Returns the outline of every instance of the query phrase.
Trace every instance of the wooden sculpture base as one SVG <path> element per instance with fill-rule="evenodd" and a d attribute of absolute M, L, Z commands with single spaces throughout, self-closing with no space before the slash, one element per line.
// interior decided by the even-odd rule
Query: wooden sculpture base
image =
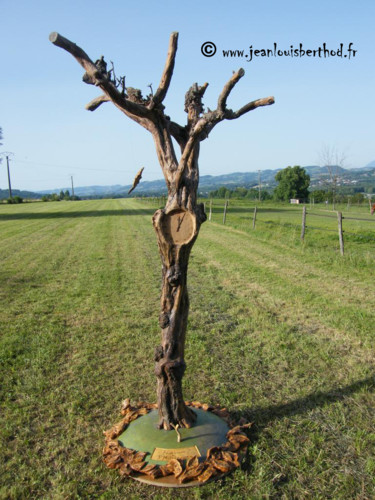
<path fill-rule="evenodd" d="M 196 422 L 192 428 L 178 428 L 168 431 L 158 428 L 158 412 L 155 404 L 139 403 L 135 406 L 131 406 L 129 400 L 125 400 L 121 413 L 125 417 L 110 430 L 105 432 L 106 438 L 106 445 L 103 451 L 104 461 L 109 468 L 118 469 L 120 474 L 148 484 L 164 487 L 180 487 L 197 486 L 222 477 L 239 467 L 243 454 L 247 447 L 249 440 L 244 431 L 252 425 L 241 420 L 240 425 L 235 425 L 227 410 L 197 402 L 187 403 L 196 416 Z"/>
<path fill-rule="evenodd" d="M 178 433 L 174 430 L 168 431 L 157 429 L 158 415 L 157 410 L 152 411 L 146 415 L 139 418 L 130 424 L 126 430 L 118 438 L 119 444 L 127 448 L 147 453 L 147 464 L 166 466 L 172 459 L 187 460 L 197 457 L 199 463 L 206 461 L 208 449 L 222 445 L 225 441 L 229 428 L 225 421 L 211 412 L 194 409 L 197 416 L 196 424 L 191 429 L 178 429 L 180 436 L 180 442 L 178 442 Z M 153 479 L 143 474 L 132 475 L 135 480 L 154 485 L 165 487 L 183 487 L 202 485 L 198 480 L 182 483 L 173 475 Z"/>

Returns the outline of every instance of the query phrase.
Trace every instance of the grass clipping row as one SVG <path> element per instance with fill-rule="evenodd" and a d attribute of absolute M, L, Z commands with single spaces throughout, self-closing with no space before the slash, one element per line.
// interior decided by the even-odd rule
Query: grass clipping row
<path fill-rule="evenodd" d="M 130 400 L 126 399 L 122 404 L 121 413 L 124 418 L 109 430 L 104 432 L 105 438 L 105 446 L 103 450 L 103 459 L 108 468 L 117 469 L 122 476 L 137 476 L 141 474 L 153 479 L 174 475 L 180 484 L 196 481 L 204 483 L 216 477 L 227 474 L 240 466 L 240 458 L 250 441 L 245 432 L 251 425 L 242 418 L 237 426 L 226 409 L 196 402 L 186 402 L 187 406 L 212 412 L 224 420 L 230 428 L 226 436 L 227 440 L 222 446 L 216 446 L 209 449 L 205 461 L 200 461 L 196 456 L 187 460 L 177 459 L 172 459 L 165 465 L 148 464 L 146 459 L 147 453 L 130 449 L 122 446 L 116 438 L 121 435 L 131 422 L 157 408 L 156 404 L 141 402 L 131 407 Z"/>

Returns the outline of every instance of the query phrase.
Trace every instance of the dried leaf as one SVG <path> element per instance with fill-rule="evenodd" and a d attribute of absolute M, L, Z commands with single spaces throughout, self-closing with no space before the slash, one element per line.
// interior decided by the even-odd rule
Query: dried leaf
<path fill-rule="evenodd" d="M 172 465 L 171 467 L 169 463 L 165 465 L 162 465 L 159 467 L 161 472 L 163 476 L 164 477 L 165 477 L 174 473 L 174 468 Z"/>
<path fill-rule="evenodd" d="M 124 462 L 129 463 L 130 463 L 133 461 L 135 453 L 137 453 L 133 450 L 129 449 L 125 447 L 122 447 L 121 450 L 121 454 L 124 460 Z"/>
<path fill-rule="evenodd" d="M 186 470 L 198 467 L 199 463 L 199 460 L 197 456 L 194 456 L 187 460 L 186 466 Z"/>
<path fill-rule="evenodd" d="M 113 454 L 115 455 L 107 456 L 104 460 L 104 461 L 109 468 L 114 469 L 119 468 L 120 465 L 118 465 L 123 463 L 123 459 L 121 455 L 119 454 Z"/>
<path fill-rule="evenodd" d="M 246 435 L 242 434 L 236 434 L 228 436 L 228 438 L 231 443 L 235 442 L 240 444 L 241 446 L 250 442 L 249 438 Z"/>
<path fill-rule="evenodd" d="M 107 438 L 112 440 L 119 436 L 126 428 L 128 424 L 127 418 L 125 418 L 113 426 L 110 430 L 106 431 L 104 431 L 104 434 Z"/>
<path fill-rule="evenodd" d="M 207 459 L 214 458 L 221 458 L 222 450 L 222 448 L 217 446 L 213 447 L 211 447 L 207 452 Z"/>
<path fill-rule="evenodd" d="M 198 466 L 184 471 L 184 472 L 178 479 L 179 483 L 183 484 L 184 483 L 197 479 L 203 472 L 206 466 L 204 463 L 200 463 L 202 464 L 198 464 Z"/>
<path fill-rule="evenodd" d="M 239 467 L 240 465 L 238 454 L 228 451 L 223 451 L 222 454 L 222 459 L 229 463 L 232 463 L 236 466 L 234 467 Z"/>
<path fill-rule="evenodd" d="M 210 462 L 215 468 L 216 469 L 223 473 L 227 473 L 234 469 L 235 467 L 233 463 L 231 462 L 227 462 L 225 461 L 212 458 L 210 461 Z"/>
<path fill-rule="evenodd" d="M 125 412 L 130 406 L 130 400 L 131 399 L 127 398 L 122 402 L 121 407 L 121 414 L 124 410 Z"/>
<path fill-rule="evenodd" d="M 226 451 L 235 452 L 239 450 L 241 446 L 239 442 L 235 441 L 227 441 L 222 447 L 222 449 Z"/>
<path fill-rule="evenodd" d="M 218 472 L 214 467 L 210 466 L 208 466 L 204 471 L 203 473 L 199 475 L 197 479 L 201 482 L 205 482 L 209 480 L 212 477 L 216 476 L 218 473 Z"/>
<path fill-rule="evenodd" d="M 123 475 L 130 476 L 132 472 L 132 470 L 128 463 L 123 463 L 119 469 L 120 474 Z"/>
<path fill-rule="evenodd" d="M 133 410 L 128 410 L 126 414 L 124 419 L 123 420 L 128 424 L 132 422 L 134 420 L 138 418 L 138 414 L 137 410 L 131 409 Z"/>
<path fill-rule="evenodd" d="M 134 455 L 132 456 L 131 463 L 132 465 L 137 463 L 144 462 L 144 460 L 148 453 L 138 451 L 140 452 L 134 452 Z"/>
<path fill-rule="evenodd" d="M 201 408 L 202 406 L 202 404 L 201 403 L 197 401 L 193 401 L 191 404 L 191 406 L 193 406 L 197 408 Z"/>
<path fill-rule="evenodd" d="M 158 408 L 158 407 L 157 403 L 144 403 L 145 408 L 146 408 L 150 411 Z"/>
<path fill-rule="evenodd" d="M 153 479 L 157 479 L 157 478 L 162 476 L 162 473 L 158 465 L 153 465 L 149 464 L 144 467 L 141 472 L 143 473 L 141 474 L 145 474 Z"/>
<path fill-rule="evenodd" d="M 133 471 L 138 472 L 144 472 L 140 470 L 146 465 L 146 462 L 142 461 L 144 462 L 134 462 L 130 463 L 130 466 Z"/>
<path fill-rule="evenodd" d="M 108 440 L 103 450 L 103 456 L 107 456 L 112 454 L 115 453 L 120 453 L 121 451 L 121 447 L 118 442 L 116 439 L 116 441 L 112 440 Z"/>
<path fill-rule="evenodd" d="M 173 473 L 177 479 L 181 474 L 182 474 L 184 469 L 183 467 L 183 463 L 181 459 L 173 459 L 168 462 L 168 465 L 173 468 Z"/>
<path fill-rule="evenodd" d="M 227 436 L 235 434 L 244 434 L 244 431 L 252 426 L 252 423 L 247 423 L 249 424 L 239 425 L 238 425 L 228 431 Z"/>
<path fill-rule="evenodd" d="M 213 413 L 219 417 L 226 421 L 229 419 L 230 419 L 230 415 L 226 408 L 222 408 L 224 409 L 216 409 L 212 410 L 212 414 Z"/>

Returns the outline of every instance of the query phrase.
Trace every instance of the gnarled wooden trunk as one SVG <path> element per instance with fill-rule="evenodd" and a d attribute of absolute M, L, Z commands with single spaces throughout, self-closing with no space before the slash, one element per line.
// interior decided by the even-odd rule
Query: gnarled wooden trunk
<path fill-rule="evenodd" d="M 167 430 L 178 424 L 181 427 L 192 427 L 196 417 L 192 410 L 185 405 L 182 390 L 182 379 L 185 370 L 184 349 L 189 307 L 189 302 L 187 286 L 187 272 L 190 252 L 197 237 L 201 223 L 206 219 L 203 205 L 195 205 L 195 191 L 193 197 L 189 196 L 184 201 L 180 191 L 180 196 L 169 196 L 165 209 L 156 211 L 153 217 L 153 224 L 157 235 L 159 250 L 162 262 L 162 277 L 161 310 L 159 321 L 162 332 L 162 341 L 155 351 L 155 372 L 158 380 L 157 387 L 157 396 L 159 411 L 159 427 Z"/>

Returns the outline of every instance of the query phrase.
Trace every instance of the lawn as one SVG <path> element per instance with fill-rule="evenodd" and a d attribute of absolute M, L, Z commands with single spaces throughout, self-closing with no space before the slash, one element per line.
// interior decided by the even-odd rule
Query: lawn
<path fill-rule="evenodd" d="M 104 499 L 147 498 L 288 499 L 370 499 L 375 497 L 375 398 L 374 394 L 375 336 L 374 223 L 346 221 L 345 256 L 340 257 L 337 233 L 325 231 L 338 222 L 327 218 L 310 219 L 310 226 L 323 225 L 323 229 L 309 229 L 309 214 L 305 242 L 300 241 L 300 207 L 295 207 L 285 216 L 286 206 L 268 206 L 275 214 L 260 211 L 256 230 L 252 230 L 252 207 L 230 202 L 225 227 L 222 223 L 222 208 L 217 202 L 211 222 L 206 222 L 193 249 L 189 269 L 190 314 L 186 348 L 185 398 L 225 406 L 238 417 L 242 416 L 253 422 L 249 452 L 242 467 L 226 479 L 194 489 L 162 490 L 119 478 L 116 472 L 106 469 L 101 460 L 102 432 L 118 420 L 121 401 L 127 397 L 155 402 L 155 383 L 153 353 L 160 336 L 158 323 L 161 268 L 151 217 L 157 206 L 151 200 L 108 200 L 0 205 L 0 232 L 2 251 L 0 278 L 1 433 L 0 498 L 25 499 L 99 498 Z M 351 207 L 349 213 L 365 218 L 366 213 Z"/>

